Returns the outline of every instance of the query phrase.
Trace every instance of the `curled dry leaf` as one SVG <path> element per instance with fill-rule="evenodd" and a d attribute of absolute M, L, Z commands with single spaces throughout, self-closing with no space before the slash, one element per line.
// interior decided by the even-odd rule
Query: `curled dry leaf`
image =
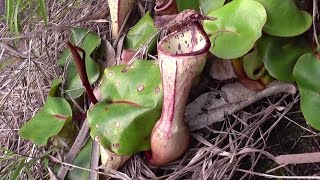
<path fill-rule="evenodd" d="M 120 64 L 128 64 L 130 61 L 135 55 L 136 53 L 137 55 L 137 52 L 133 50 L 127 49 L 123 49 L 122 53 L 121 54 L 121 60 Z"/>
<path fill-rule="evenodd" d="M 217 122 L 224 120 L 226 115 L 230 115 L 255 102 L 263 98 L 276 94 L 285 93 L 296 94 L 296 87 L 292 84 L 286 84 L 275 81 L 267 85 L 266 89 L 260 92 L 255 92 L 246 88 L 242 84 L 238 83 L 232 84 L 228 84 L 222 87 L 221 92 L 210 92 L 203 94 L 200 96 L 186 107 L 185 118 L 185 122 L 188 123 L 190 129 L 193 130 L 199 129 L 211 124 Z"/>
<path fill-rule="evenodd" d="M 117 169 L 123 165 L 130 157 L 131 156 L 119 155 L 118 155 L 104 148 L 102 147 L 104 146 L 100 146 L 101 161 L 103 168 L 104 166 L 104 171 L 107 172 L 111 169 Z"/>
<path fill-rule="evenodd" d="M 111 19 L 112 25 L 112 35 L 113 37 L 117 37 L 120 29 L 127 15 L 130 11 L 132 8 L 134 4 L 134 0 L 108 0 L 108 4 L 109 6 Z"/>
<path fill-rule="evenodd" d="M 163 91 L 164 95 L 161 118 L 157 122 L 153 129 L 151 137 L 151 155 L 147 156 L 150 162 L 155 165 L 164 165 L 176 159 L 186 151 L 189 143 L 189 131 L 183 120 L 188 95 L 194 78 L 201 70 L 205 62 L 206 56 L 210 46 L 210 41 L 202 28 L 198 23 L 194 23 L 181 31 L 177 31 L 164 38 L 158 45 L 158 53 L 162 78 Z"/>
<path fill-rule="evenodd" d="M 106 41 L 106 67 L 115 66 L 116 64 L 116 55 L 115 50 L 109 41 Z"/>
<path fill-rule="evenodd" d="M 237 76 L 234 70 L 232 65 L 232 61 L 230 60 L 224 60 L 217 58 L 216 58 L 212 60 L 212 64 L 209 72 L 211 77 L 218 80 L 225 80 L 233 78 L 237 78 Z"/>

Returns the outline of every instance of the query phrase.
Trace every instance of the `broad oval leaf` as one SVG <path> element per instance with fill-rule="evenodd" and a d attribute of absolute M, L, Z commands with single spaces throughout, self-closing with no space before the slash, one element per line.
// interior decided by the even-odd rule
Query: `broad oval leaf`
<path fill-rule="evenodd" d="M 72 35 L 71 42 L 76 45 L 82 48 L 86 53 L 85 63 L 89 81 L 90 83 L 94 83 L 98 78 L 100 74 L 99 67 L 98 65 L 90 56 L 95 49 L 101 44 L 101 38 L 94 33 L 84 29 L 78 28 L 71 28 Z M 66 84 L 64 89 L 66 93 L 65 97 L 68 99 L 72 98 L 75 99 L 81 96 L 84 92 L 83 86 L 81 81 L 71 54 L 69 49 L 66 49 L 61 56 L 58 61 L 59 66 L 67 66 Z M 81 58 L 82 56 L 80 52 Z"/>
<path fill-rule="evenodd" d="M 161 107 L 162 103 L 162 88 L 160 72 L 159 66 L 156 61 L 144 60 L 137 60 L 133 63 L 128 65 L 122 65 L 111 67 L 105 69 L 101 84 L 101 94 L 103 99 L 113 100 L 120 101 L 122 100 L 134 102 L 141 105 L 145 107 Z"/>
<path fill-rule="evenodd" d="M 262 34 L 262 28 L 266 21 L 267 17 L 266 12 L 262 4 L 254 0 L 234 0 L 220 8 L 219 8 L 207 15 L 212 16 L 218 19 L 214 21 L 206 20 L 204 22 L 204 28 L 206 32 L 210 35 L 211 44 L 212 44 L 210 51 L 215 55 L 221 58 L 226 59 L 232 59 L 240 57 L 247 53 L 254 45 L 256 41 Z"/>
<path fill-rule="evenodd" d="M 293 74 L 298 86 L 300 93 L 301 98 L 300 105 L 303 115 L 308 123 L 313 127 L 320 130 L 320 113 L 319 109 L 320 105 L 320 85 L 318 81 L 320 74 L 319 67 L 320 69 L 320 62 L 317 56 L 311 52 L 300 57 L 294 69 L 294 73 Z"/>
<path fill-rule="evenodd" d="M 49 138 L 58 134 L 63 127 L 66 122 L 71 120 L 72 113 L 71 108 L 69 104 L 65 99 L 58 97 L 51 97 L 49 96 L 45 104 L 40 111 L 38 111 L 34 117 L 28 121 L 20 128 L 19 133 L 20 136 L 33 142 L 38 145 L 46 145 Z"/>
<path fill-rule="evenodd" d="M 267 12 L 267 21 L 263 29 L 266 32 L 271 35 L 285 37 L 296 36 L 304 32 L 309 29 L 312 23 L 312 18 L 310 14 L 305 11 L 299 10 L 294 1 L 295 0 L 256 0 L 263 4 Z"/>
<path fill-rule="evenodd" d="M 294 82 L 293 73 L 293 69 L 300 56 L 306 53 L 311 52 L 311 49 L 306 41 L 302 39 L 283 38 L 265 35 L 260 39 L 258 40 L 257 47 L 259 54 L 263 61 L 268 72 L 275 78 L 281 81 L 286 82 Z"/>
<path fill-rule="evenodd" d="M 152 108 L 144 107 L 138 104 L 134 104 L 134 102 L 128 102 L 120 101 L 111 103 L 107 101 L 103 101 L 96 104 L 92 109 L 88 111 L 87 117 L 91 129 L 90 133 L 92 138 L 97 141 L 105 148 L 119 155 L 131 155 L 141 151 L 145 151 L 150 149 L 150 137 L 153 126 L 160 116 L 160 109 L 154 110 Z"/>
<path fill-rule="evenodd" d="M 299 86 L 298 85 L 301 98 L 300 103 L 300 107 L 304 117 L 306 120 L 312 127 L 318 129 L 316 130 L 320 130 L 320 113 L 319 109 L 320 105 L 320 96 L 319 92 L 314 91 L 306 88 L 302 86 Z"/>
<path fill-rule="evenodd" d="M 294 68 L 293 74 L 294 78 L 299 86 L 303 87 L 303 88 L 318 92 L 320 92 L 320 85 L 319 81 L 320 73 L 319 68 L 320 70 L 320 60 L 313 53 L 309 53 L 301 56 L 296 64 Z"/>
<path fill-rule="evenodd" d="M 125 39 L 125 48 L 128 49 L 137 50 L 141 45 L 146 44 L 144 45 L 149 45 L 148 50 L 149 48 L 149 52 L 153 50 L 155 48 L 157 39 L 158 33 L 156 33 L 158 29 L 155 26 L 152 18 L 149 12 L 147 12 L 129 31 Z"/>
<path fill-rule="evenodd" d="M 213 11 L 223 6 L 226 0 L 213 0 L 215 1 L 209 0 L 199 0 L 200 7 L 202 14 L 207 15 Z"/>
<path fill-rule="evenodd" d="M 155 61 L 141 60 L 137 60 L 132 64 L 109 67 L 105 70 L 101 84 L 101 94 L 104 100 L 98 103 L 88 111 L 88 120 L 91 130 L 91 137 L 96 140 L 105 148 L 119 155 L 131 155 L 137 152 L 148 150 L 150 147 L 150 137 L 153 126 L 160 117 L 163 96 L 160 71 L 158 65 Z"/>

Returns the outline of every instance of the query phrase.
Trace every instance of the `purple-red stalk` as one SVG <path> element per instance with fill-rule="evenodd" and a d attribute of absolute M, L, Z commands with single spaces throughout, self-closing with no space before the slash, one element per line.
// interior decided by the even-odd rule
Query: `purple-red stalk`
<path fill-rule="evenodd" d="M 88 79 L 87 72 L 86 73 L 85 58 L 86 54 L 84 50 L 81 48 L 73 45 L 69 42 L 66 43 L 70 50 L 76 65 L 81 81 L 89 97 L 90 101 L 94 104 L 96 104 L 98 101 L 94 94 Z M 79 53 L 77 52 L 80 51 L 83 53 L 83 59 L 81 58 Z"/>

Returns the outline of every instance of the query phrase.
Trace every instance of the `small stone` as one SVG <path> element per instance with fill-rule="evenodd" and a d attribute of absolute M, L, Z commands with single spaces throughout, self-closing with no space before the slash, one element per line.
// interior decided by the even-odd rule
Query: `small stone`
<path fill-rule="evenodd" d="M 110 77 L 114 76 L 113 75 L 113 72 L 109 72 L 108 75 Z"/>

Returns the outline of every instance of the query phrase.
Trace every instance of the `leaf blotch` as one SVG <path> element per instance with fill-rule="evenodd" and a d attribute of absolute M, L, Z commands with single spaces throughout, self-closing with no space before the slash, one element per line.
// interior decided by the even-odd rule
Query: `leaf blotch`
<path fill-rule="evenodd" d="M 53 115 L 54 117 L 60 120 L 66 120 L 68 117 L 69 116 L 57 115 Z"/>

